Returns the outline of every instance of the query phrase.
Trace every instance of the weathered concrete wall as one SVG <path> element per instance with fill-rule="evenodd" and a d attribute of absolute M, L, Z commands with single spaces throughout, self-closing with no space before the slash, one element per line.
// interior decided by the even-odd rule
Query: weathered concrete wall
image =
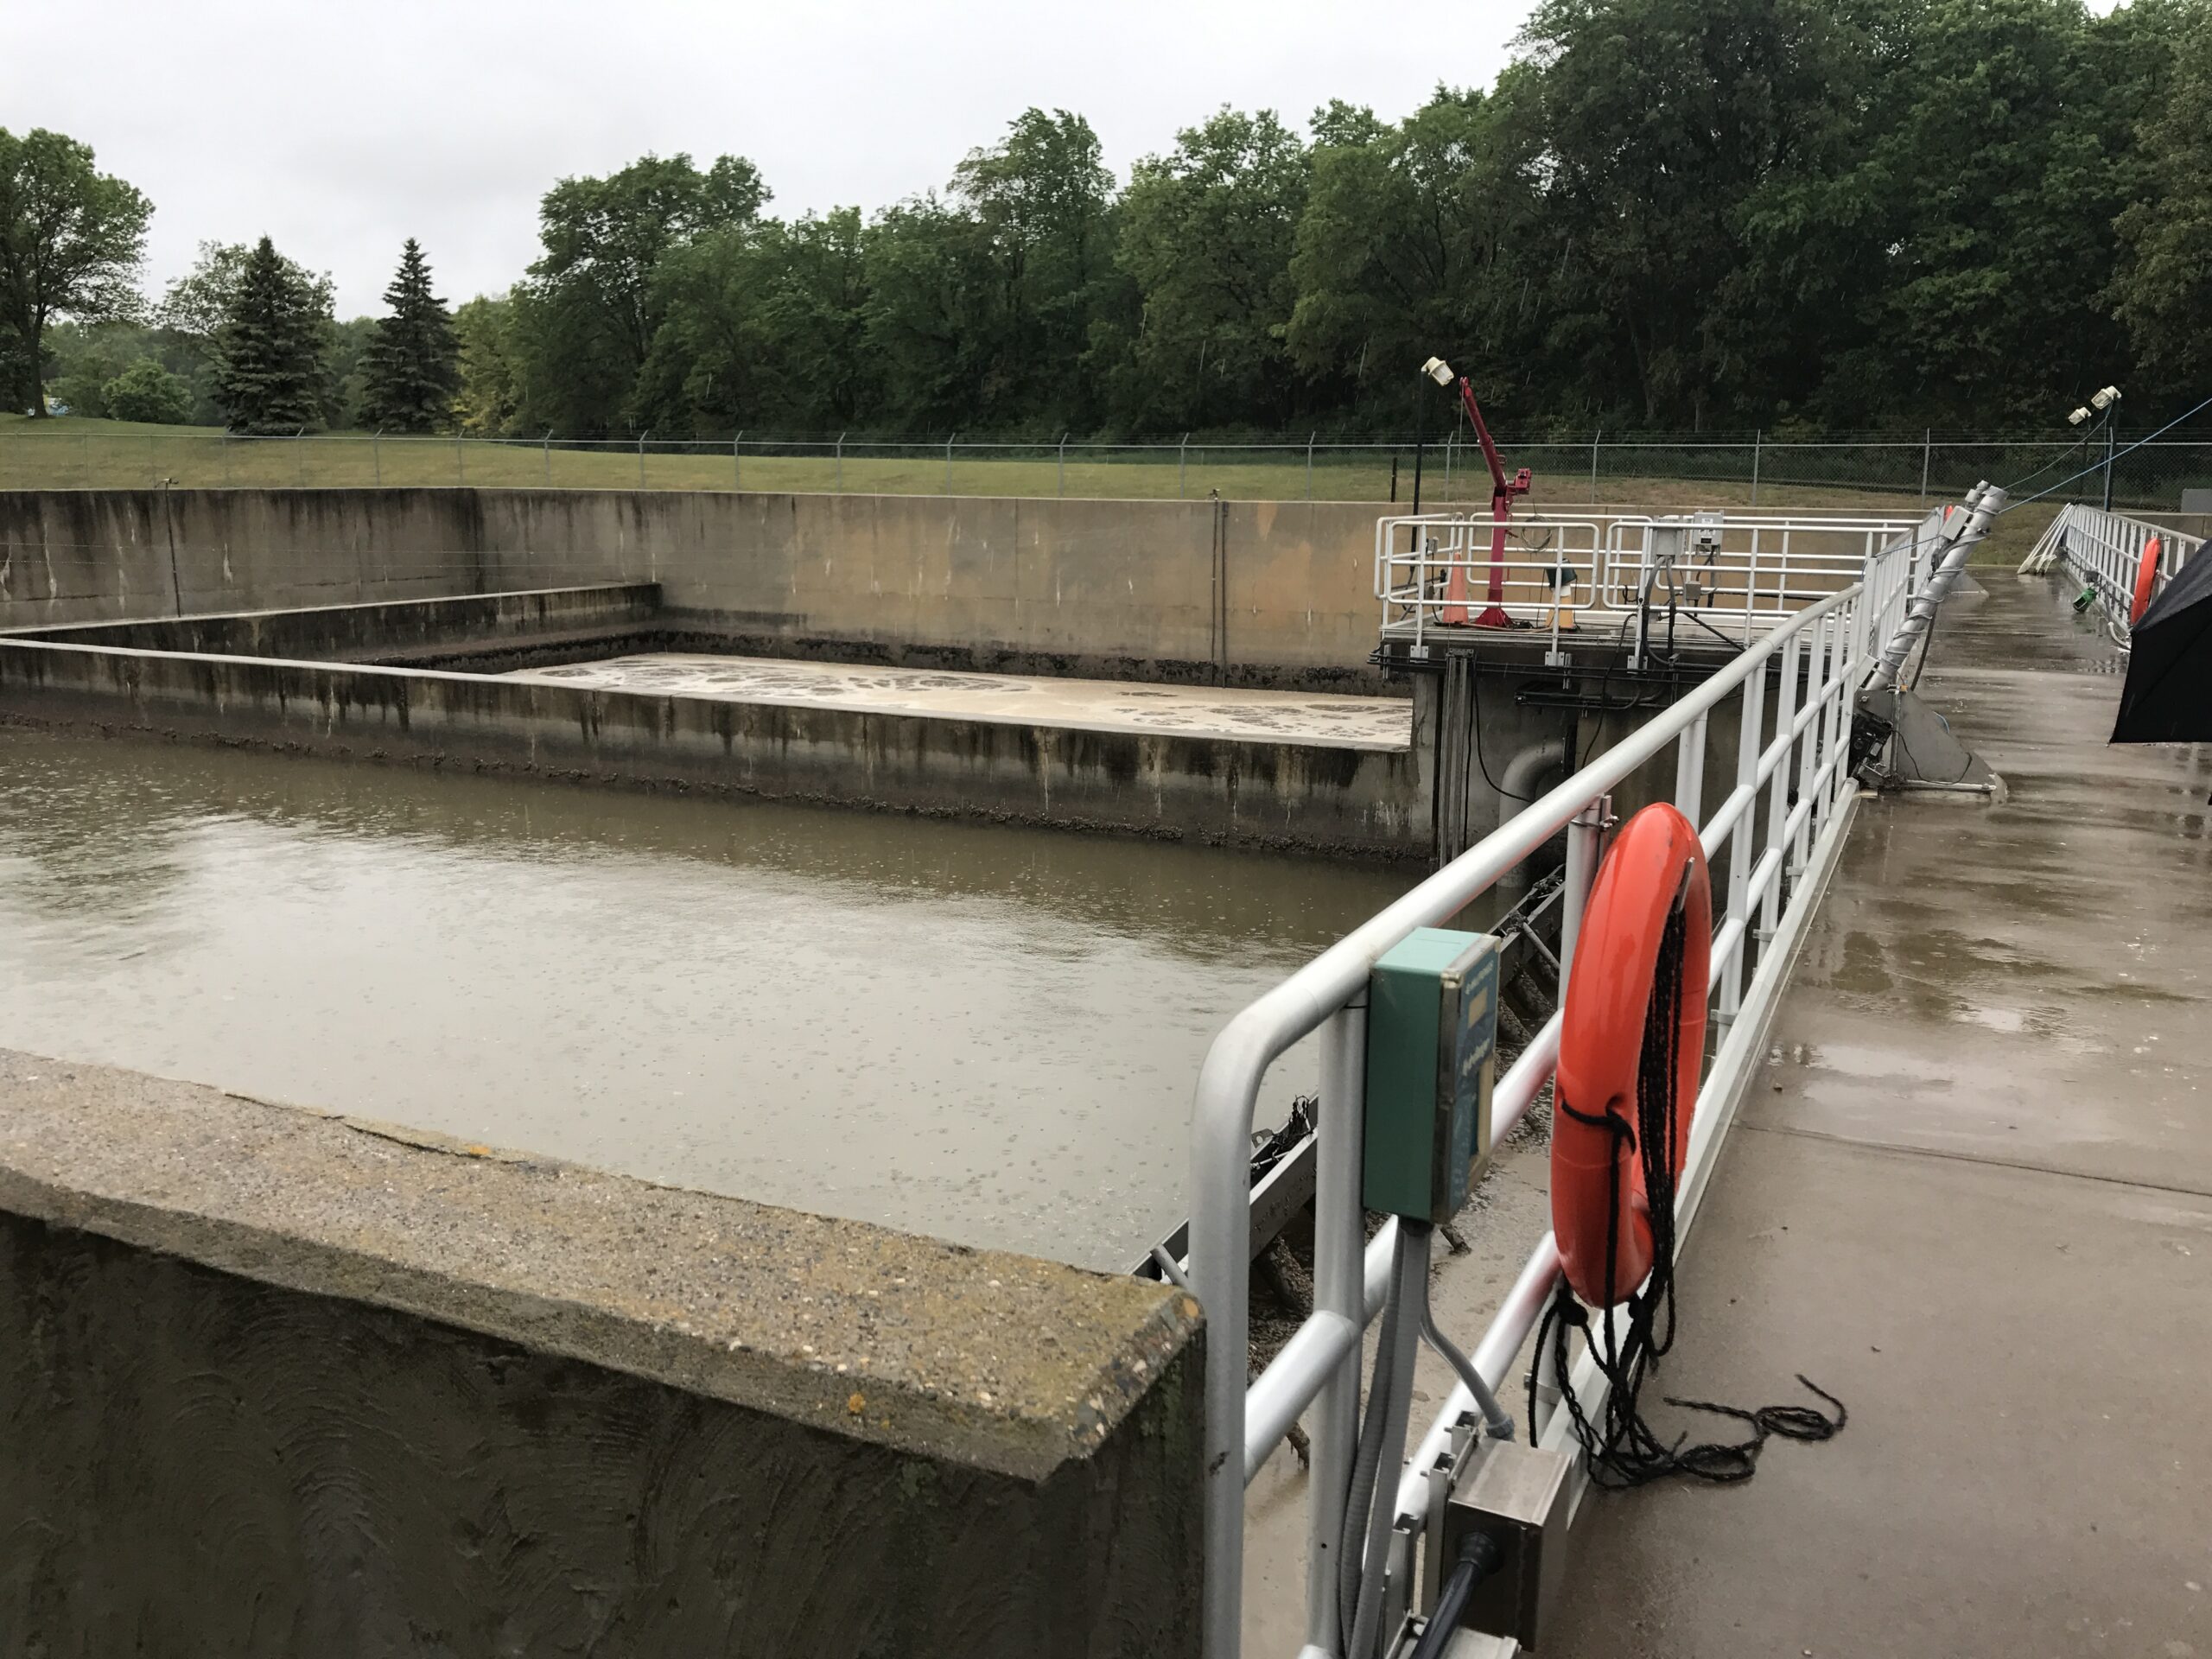
<path fill-rule="evenodd" d="M 1426 747 L 1417 722 L 1412 748 L 1387 750 L 1160 733 L 1140 734 L 702 699 L 430 671 L 58 644 L 21 636 L 0 638 L 0 710 L 6 717 L 270 745 L 349 757 L 456 765 L 628 785 L 664 786 L 1205 839 L 1222 843 L 1402 857 L 1424 855 L 1430 839 Z"/>
<path fill-rule="evenodd" d="M 725 628 L 816 656 L 861 645 L 868 660 L 939 662 L 949 649 L 967 666 L 1357 688 L 1377 680 L 1365 664 L 1380 613 L 1371 596 L 1374 507 L 1352 505 L 453 489 L 0 492 L 0 627 L 620 582 L 657 581 L 671 608 L 715 613 Z"/>
<path fill-rule="evenodd" d="M 798 1655 L 1170 1659 L 1197 1654 L 1202 1344 L 1194 1303 L 1167 1288 L 463 1147 L 136 1075 L 0 1052 L 0 1649 L 54 1659 L 177 1655 Z"/>
<path fill-rule="evenodd" d="M 386 659 L 433 647 L 505 647 L 527 640 L 543 645 L 584 638 L 632 635 L 652 625 L 658 613 L 658 589 L 649 582 L 164 618 L 124 622 L 72 623 L 19 631 L 22 637 L 53 643 L 96 645 L 139 650 L 354 661 Z"/>

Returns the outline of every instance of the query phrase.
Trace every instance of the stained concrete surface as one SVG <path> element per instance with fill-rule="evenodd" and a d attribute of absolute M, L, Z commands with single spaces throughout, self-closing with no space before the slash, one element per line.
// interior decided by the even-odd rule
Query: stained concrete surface
<path fill-rule="evenodd" d="M 873 711 L 950 719 L 1130 734 L 1167 733 L 1370 750 L 1408 750 L 1412 741 L 1410 705 L 1406 699 L 911 670 L 821 662 L 663 652 L 512 671 L 505 678 L 736 702 Z"/>
<path fill-rule="evenodd" d="M 859 1654 L 1195 1659 L 1202 1340 L 1197 1304 L 1173 1288 L 701 1194 L 117 1071 L 0 1051 L 0 1649 L 54 1659 L 326 1654 Z"/>
<path fill-rule="evenodd" d="M 1921 795 L 1867 802 L 1777 1019 L 1770 1059 L 1727 1147 L 1681 1266 L 1682 1335 L 1652 1396 L 1662 1425 L 1706 1433 L 1715 1424 L 1655 1403 L 1662 1392 L 1757 1404 L 1794 1399 L 1801 1370 L 1849 1404 L 1850 1427 L 1826 1446 L 1773 1445 L 1750 1485 L 1592 1495 L 1576 1527 L 1570 1594 L 1544 1659 L 1752 1655 L 2120 1655 L 2183 1659 L 2212 1650 L 2212 1454 L 2198 1410 L 2212 1340 L 2212 766 L 2197 748 L 2106 747 L 2119 689 L 2116 655 L 2057 584 L 1991 572 L 1986 598 L 1947 606 L 1921 690 L 2009 785 L 2002 804 Z"/>

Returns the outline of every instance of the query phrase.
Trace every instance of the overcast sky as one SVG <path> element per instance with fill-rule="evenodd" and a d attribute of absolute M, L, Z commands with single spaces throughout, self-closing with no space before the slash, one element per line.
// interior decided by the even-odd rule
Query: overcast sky
<path fill-rule="evenodd" d="M 607 172 L 646 152 L 747 155 L 763 168 L 782 215 L 851 203 L 873 209 L 943 182 L 968 149 L 994 140 L 1024 107 L 1071 108 L 1090 119 L 1117 174 L 1222 104 L 1274 108 L 1295 127 L 1331 96 L 1368 105 L 1393 118 L 1419 105 L 1436 82 L 1490 85 L 1529 7 L 1527 0 L 1398 0 L 1388 6 L 1305 0 L 1115 0 L 1084 6 L 979 0 L 960 4 L 840 0 L 772 5 L 686 0 L 79 0 L 41 6 L 18 0 L 0 17 L 0 126 L 54 128 L 94 145 L 101 168 L 131 181 L 155 202 L 146 284 L 152 294 L 188 266 L 198 242 L 273 236 L 283 252 L 335 278 L 340 316 L 375 311 L 404 237 L 422 239 L 448 300 L 503 289 L 534 256 L 536 203 L 558 176 Z"/>

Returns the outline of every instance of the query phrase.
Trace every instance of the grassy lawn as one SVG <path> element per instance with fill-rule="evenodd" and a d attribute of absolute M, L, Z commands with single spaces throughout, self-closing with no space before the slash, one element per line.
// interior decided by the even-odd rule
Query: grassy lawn
<path fill-rule="evenodd" d="M 1302 453 L 1195 446 L 1181 455 L 1166 448 L 1107 457 L 1071 449 L 1064 468 L 1051 454 L 957 452 L 948 468 L 943 450 L 798 455 L 658 451 L 617 446 L 571 449 L 529 442 L 333 435 L 303 439 L 236 440 L 212 429 L 146 425 L 67 416 L 42 421 L 0 415 L 0 488 L 253 487 L 476 486 L 684 489 L 1122 499 L 1203 499 L 1351 501 L 1388 507 L 1393 482 L 1390 454 L 1382 448 L 1317 454 L 1310 473 Z M 1598 479 L 1594 504 L 1589 468 L 1563 448 L 1532 451 L 1537 475 L 1528 505 L 1537 512 L 1573 512 L 1594 505 L 1666 511 L 1705 506 L 1745 510 L 1753 504 L 1747 478 L 1667 476 L 1652 471 Z M 1770 472 L 1757 491 L 1760 511 L 1846 510 L 1871 516 L 1912 516 L 1925 509 L 1917 486 L 1891 490 L 1787 480 L 1787 454 L 1770 450 Z M 1488 503 L 1487 477 L 1460 462 L 1448 476 L 1432 449 L 1423 483 L 1423 509 L 1481 508 Z M 2018 560 L 2048 522 L 2055 505 L 2041 504 L 2003 521 L 1976 563 Z M 1397 472 L 1398 505 L 1410 508 L 1411 456 L 1402 454 Z"/>

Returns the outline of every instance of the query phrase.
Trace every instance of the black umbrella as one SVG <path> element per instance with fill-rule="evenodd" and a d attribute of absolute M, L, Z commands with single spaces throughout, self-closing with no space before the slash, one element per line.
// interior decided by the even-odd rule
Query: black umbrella
<path fill-rule="evenodd" d="M 2128 667 L 2112 742 L 2171 742 L 2212 741 L 2212 554 L 2201 550 L 2172 577 L 2133 627 Z"/>

